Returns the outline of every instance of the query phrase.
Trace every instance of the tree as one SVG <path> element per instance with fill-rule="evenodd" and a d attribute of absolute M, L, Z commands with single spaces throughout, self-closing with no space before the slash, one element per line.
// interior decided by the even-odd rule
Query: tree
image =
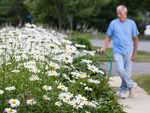
<path fill-rule="evenodd" d="M 25 20 L 26 22 L 26 17 L 28 13 L 26 8 L 24 4 L 24 0 L 10 0 L 12 1 L 8 0 L 1 0 L 0 3 L 0 7 L 1 5 L 0 10 L 0 15 L 2 18 L 1 22 L 3 23 L 7 22 L 5 23 L 10 23 L 16 26 L 16 25 L 20 24 L 18 23 L 24 24 Z"/>
<path fill-rule="evenodd" d="M 91 19 L 93 18 L 91 17 L 96 17 L 96 15 L 100 13 L 100 8 L 108 3 L 109 3 L 110 0 L 104 0 L 106 1 L 100 0 L 25 0 L 25 5 L 29 7 L 29 11 L 34 15 L 36 16 L 36 20 L 41 22 L 47 20 L 46 18 L 48 18 L 54 20 L 58 25 L 60 29 L 66 24 L 69 23 L 70 28 L 72 29 L 73 27 L 73 22 L 78 23 L 74 21 L 74 19 L 78 20 L 84 23 Z M 51 20 L 47 21 L 48 22 Z"/>

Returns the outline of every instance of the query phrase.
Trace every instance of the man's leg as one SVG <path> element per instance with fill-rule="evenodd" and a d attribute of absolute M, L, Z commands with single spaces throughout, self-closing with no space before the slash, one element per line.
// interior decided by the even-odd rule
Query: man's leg
<path fill-rule="evenodd" d="M 127 85 L 124 79 L 121 77 L 122 82 L 120 88 L 120 93 L 126 93 L 127 89 Z"/>
<path fill-rule="evenodd" d="M 129 77 L 131 77 L 132 73 L 131 75 L 132 71 L 132 67 L 131 54 L 125 54 L 127 55 L 123 55 L 123 65 L 126 72 L 128 73 Z M 122 79 L 121 89 L 125 90 L 123 89 L 127 90 L 127 88 L 128 88 L 126 83 L 124 79 Z"/>
<path fill-rule="evenodd" d="M 124 65 L 125 69 L 128 74 L 131 80 L 132 72 L 132 62 L 131 58 L 132 54 L 130 52 L 128 55 L 127 53 L 124 57 L 124 60 L 125 64 Z M 137 86 L 135 82 L 134 85 L 131 89 L 130 87 L 129 90 L 130 96 L 134 96 L 134 91 L 131 91 L 135 88 L 132 88 Z"/>
<path fill-rule="evenodd" d="M 131 77 L 132 73 L 132 62 L 131 58 L 132 54 L 130 53 L 123 56 L 125 57 L 123 58 L 124 62 L 124 67 L 126 72 L 128 73 L 129 77 Z"/>
<path fill-rule="evenodd" d="M 121 67 L 121 68 L 124 68 L 123 56 L 119 54 L 116 54 L 114 55 L 115 63 L 116 63 L 117 73 L 119 68 Z M 125 94 L 127 89 L 127 85 L 124 79 L 123 79 L 123 77 L 120 75 L 120 72 L 119 74 L 122 81 L 121 86 L 120 86 L 120 94 Z M 118 68 L 118 67 L 120 67 Z"/>
<path fill-rule="evenodd" d="M 134 83 L 131 79 L 128 72 L 127 73 L 124 67 L 124 59 L 123 61 L 124 57 L 123 59 L 124 56 L 120 54 L 114 54 L 114 58 L 116 63 L 117 71 L 121 77 L 124 83 L 126 83 L 126 84 L 128 88 L 132 88 L 134 85 Z M 130 58 L 131 60 L 131 57 Z"/>

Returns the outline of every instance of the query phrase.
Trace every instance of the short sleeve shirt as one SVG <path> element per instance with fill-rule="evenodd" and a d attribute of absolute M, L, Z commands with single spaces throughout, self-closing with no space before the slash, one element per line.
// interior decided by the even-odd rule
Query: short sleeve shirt
<path fill-rule="evenodd" d="M 121 19 L 116 19 L 112 21 L 110 22 L 112 23 L 110 23 L 106 33 L 108 36 L 112 38 L 113 36 L 113 43 L 114 53 L 121 53 L 125 54 L 131 52 L 133 52 L 133 38 L 135 38 L 138 34 L 139 36 L 139 32 L 136 25 L 134 21 L 130 19 L 128 19 L 125 21 L 123 22 L 119 20 Z"/>

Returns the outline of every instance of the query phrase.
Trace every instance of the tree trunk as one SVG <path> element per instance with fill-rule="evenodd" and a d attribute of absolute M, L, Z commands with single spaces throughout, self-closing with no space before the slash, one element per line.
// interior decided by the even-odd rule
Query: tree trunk
<path fill-rule="evenodd" d="M 68 15 L 68 21 L 70 26 L 71 32 L 73 29 L 73 15 Z"/>
<path fill-rule="evenodd" d="M 58 19 L 57 17 L 58 21 L 58 26 L 60 31 L 62 29 L 63 21 L 63 5 L 62 4 L 58 4 L 57 8 L 56 6 L 57 14 Z"/>

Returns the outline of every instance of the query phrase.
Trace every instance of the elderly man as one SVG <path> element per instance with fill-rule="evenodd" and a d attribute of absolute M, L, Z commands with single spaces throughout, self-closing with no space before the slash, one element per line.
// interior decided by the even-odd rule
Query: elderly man
<path fill-rule="evenodd" d="M 102 54 L 104 54 L 105 50 L 108 46 L 113 36 L 113 45 L 114 59 L 116 64 L 117 70 L 122 80 L 122 83 L 120 87 L 119 96 L 122 98 L 126 98 L 128 95 L 127 91 L 129 88 L 129 92 L 130 96 L 133 96 L 134 89 L 136 88 L 137 84 L 131 80 L 131 74 L 132 60 L 133 62 L 136 58 L 136 54 L 138 45 L 138 37 L 139 33 L 136 25 L 134 21 L 128 18 L 127 17 L 127 10 L 126 6 L 122 5 L 119 5 L 117 8 L 117 14 L 118 18 L 111 21 L 111 22 L 106 32 L 107 36 L 105 40 L 104 45 L 99 51 Z"/>

